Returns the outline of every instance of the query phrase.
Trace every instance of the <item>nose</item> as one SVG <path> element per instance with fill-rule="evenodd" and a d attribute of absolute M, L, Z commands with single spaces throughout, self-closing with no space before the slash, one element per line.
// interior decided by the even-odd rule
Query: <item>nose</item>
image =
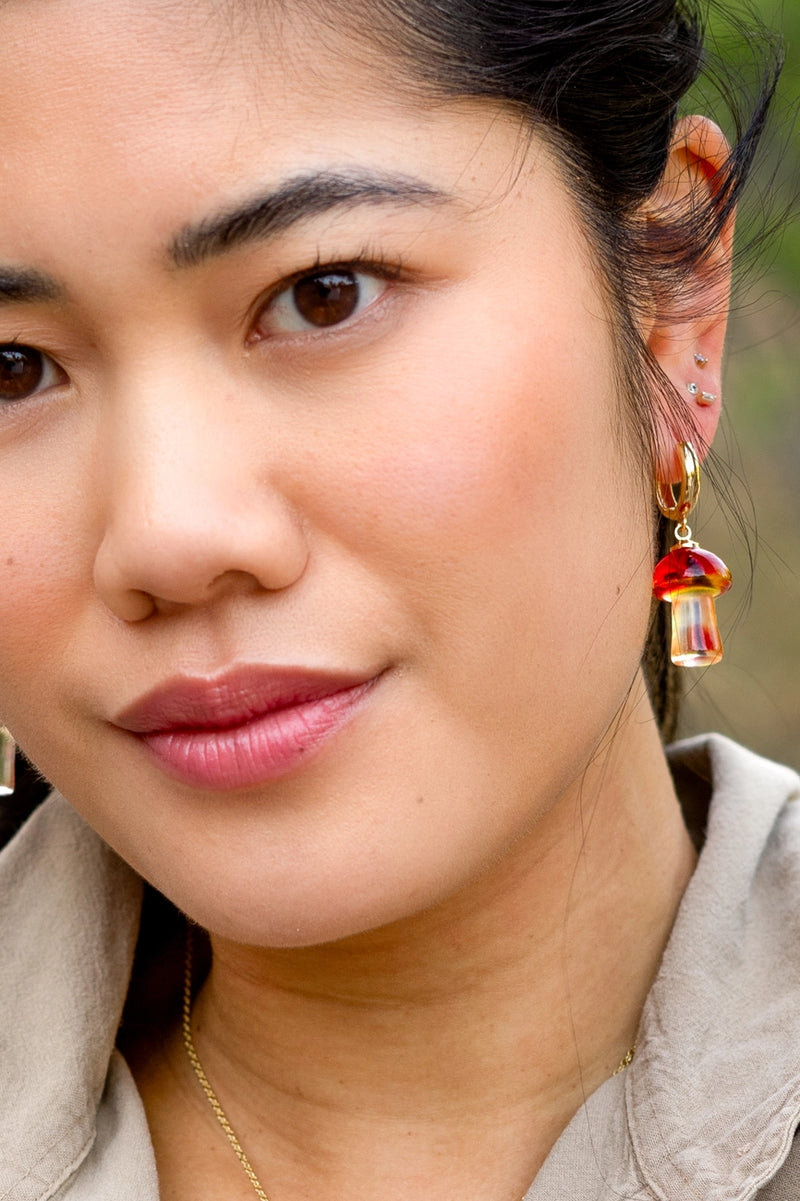
<path fill-rule="evenodd" d="M 207 383 L 202 391 L 176 383 L 165 389 L 163 378 L 147 387 L 130 388 L 104 409 L 101 443 L 103 503 L 103 529 L 94 564 L 94 587 L 107 608 L 124 621 L 139 621 L 155 612 L 168 612 L 184 606 L 206 605 L 238 587 L 271 591 L 287 589 L 303 575 L 309 555 L 303 523 L 275 479 L 279 465 L 264 433 L 265 414 L 259 414 L 259 429 L 253 430 L 234 397 L 210 395 Z"/>

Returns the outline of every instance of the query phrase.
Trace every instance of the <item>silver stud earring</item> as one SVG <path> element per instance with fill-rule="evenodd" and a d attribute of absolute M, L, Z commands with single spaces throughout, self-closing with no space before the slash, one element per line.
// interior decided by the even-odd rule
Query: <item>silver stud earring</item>
<path fill-rule="evenodd" d="M 0 796 L 9 796 L 14 792 L 15 782 L 15 742 L 12 735 L 4 726 L 0 726 Z"/>
<path fill-rule="evenodd" d="M 695 382 L 688 383 L 688 392 L 693 396 L 697 396 L 700 391 L 699 385 Z"/>

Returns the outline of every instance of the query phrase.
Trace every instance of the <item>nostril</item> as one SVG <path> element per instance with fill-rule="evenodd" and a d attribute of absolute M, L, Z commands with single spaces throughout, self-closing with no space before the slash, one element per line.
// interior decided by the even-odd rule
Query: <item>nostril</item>
<path fill-rule="evenodd" d="M 125 565 L 117 561 L 109 544 L 106 540 L 99 550 L 95 560 L 93 579 L 95 590 L 107 609 L 116 617 L 126 622 L 137 622 L 145 620 L 152 615 L 156 608 L 154 597 L 143 589 L 127 587 L 126 582 Z"/>
<path fill-rule="evenodd" d="M 138 591 L 128 593 L 125 600 L 125 609 L 124 620 L 131 622 L 137 622 L 145 620 L 153 614 L 157 607 L 154 599 L 145 592 Z"/>
<path fill-rule="evenodd" d="M 126 622 L 142 621 L 155 612 L 163 614 L 186 607 L 208 605 L 234 592 L 281 591 L 291 586 L 305 573 L 309 551 L 304 523 L 280 495 L 255 485 L 251 490 L 228 489 L 225 493 L 207 487 L 191 496 L 174 497 L 174 504 L 160 506 L 124 503 L 119 497 L 95 556 L 94 583 L 97 594 L 112 613 Z"/>

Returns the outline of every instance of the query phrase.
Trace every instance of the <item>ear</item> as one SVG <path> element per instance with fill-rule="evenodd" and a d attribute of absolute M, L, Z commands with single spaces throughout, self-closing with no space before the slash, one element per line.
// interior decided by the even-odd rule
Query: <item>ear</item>
<path fill-rule="evenodd" d="M 722 357 L 729 309 L 734 217 L 729 217 L 709 251 L 692 268 L 683 293 L 685 300 L 671 296 L 665 310 L 655 297 L 651 326 L 647 338 L 650 351 L 674 386 L 678 407 L 658 418 L 660 451 L 656 472 L 665 482 L 677 479 L 675 445 L 688 437 L 703 459 L 712 441 L 720 418 Z M 664 177 L 645 207 L 646 220 L 667 226 L 708 206 L 723 189 L 730 146 L 718 127 L 703 117 L 686 117 L 677 124 Z"/>

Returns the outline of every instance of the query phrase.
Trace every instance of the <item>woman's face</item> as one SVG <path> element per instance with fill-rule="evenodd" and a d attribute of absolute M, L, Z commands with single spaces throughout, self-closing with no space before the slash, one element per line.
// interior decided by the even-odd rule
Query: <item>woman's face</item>
<path fill-rule="evenodd" d="M 229 937 L 278 944 L 323 941 L 411 914 L 470 884 L 569 796 L 634 678 L 649 611 L 648 501 L 620 441 L 610 319 L 580 224 L 551 152 L 489 103 L 422 104 L 404 96 L 393 67 L 296 22 L 261 30 L 190 3 L 13 0 L 0 10 L 4 68 L 0 82 L 0 261 L 2 586 L 0 590 L 0 713 L 36 764 L 129 862 L 200 922 Z"/>

